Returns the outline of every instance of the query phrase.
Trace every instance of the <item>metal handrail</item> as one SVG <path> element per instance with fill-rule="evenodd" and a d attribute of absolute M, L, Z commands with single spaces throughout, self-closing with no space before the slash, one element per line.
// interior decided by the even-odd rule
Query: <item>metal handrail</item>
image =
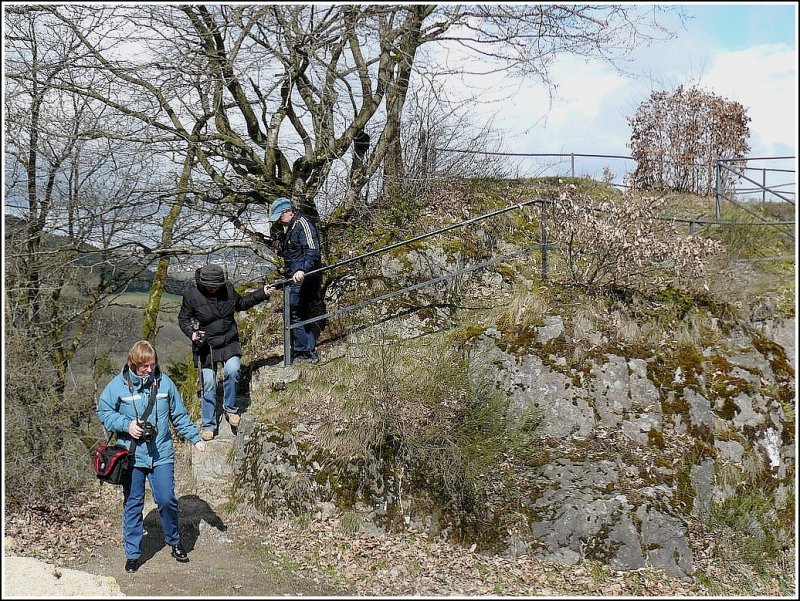
<path fill-rule="evenodd" d="M 404 246 L 473 223 L 532 204 L 541 203 L 542 211 L 542 219 L 541 244 L 506 255 L 398 290 L 329 312 L 323 315 L 290 324 L 289 301 L 291 278 L 287 278 L 271 283 L 276 287 L 282 286 L 284 291 L 284 307 L 283 311 L 284 331 L 284 365 L 291 365 L 291 329 L 313 323 L 440 282 L 517 256 L 537 250 L 542 251 L 542 274 L 546 278 L 547 268 L 547 249 L 552 248 L 547 241 L 547 230 L 545 225 L 546 207 L 552 200 L 536 198 L 525 201 L 447 226 L 350 258 L 306 272 L 306 276 L 318 274 Z M 689 223 L 692 230 L 695 224 L 704 223 L 723 225 L 793 225 L 794 221 L 724 222 L 720 220 L 719 209 L 719 199 L 724 196 L 719 189 L 719 174 L 722 168 L 735 172 L 723 164 L 724 160 L 716 161 L 718 177 L 717 206 L 716 221 L 662 217 L 655 218 Z M 631 159 L 632 157 L 617 155 L 599 155 L 574 153 L 564 154 L 480 152 L 483 154 L 491 154 L 510 156 L 548 156 L 571 157 L 589 157 Z M 757 157 L 744 160 L 773 159 L 786 159 L 795 157 Z M 749 214 L 758 217 L 731 199 L 725 198 Z M 793 205 L 792 201 L 771 190 L 769 191 L 783 200 Z M 759 183 L 740 174 L 736 174 L 760 187 Z M 438 149 L 456 152 L 475 152 L 458 149 Z M 732 159 L 726 162 L 739 161 L 743 159 Z M 795 234 L 791 232 L 787 234 L 793 238 Z"/>
<path fill-rule="evenodd" d="M 500 209 L 451 225 L 395 243 L 391 244 L 355 257 L 346 259 L 331 265 L 325 266 L 306 272 L 306 276 L 323 272 L 329 270 L 391 250 L 456 228 L 510 211 L 530 204 L 551 202 L 550 200 L 542 199 L 533 199 Z M 274 286 L 282 286 L 293 281 L 290 277 L 282 280 L 278 280 L 273 283 Z"/>
<path fill-rule="evenodd" d="M 741 225 L 756 226 L 765 225 L 769 226 L 784 225 L 794 225 L 796 221 L 774 221 L 770 222 L 766 221 L 760 221 L 756 222 L 748 221 L 727 221 L 707 220 L 691 218 L 677 218 L 666 216 L 658 216 L 653 218 L 659 220 L 695 224 L 728 225 Z"/>
<path fill-rule="evenodd" d="M 766 176 L 766 172 L 794 173 L 792 169 L 752 168 L 747 166 L 748 162 L 768 160 L 783 160 L 794 159 L 794 156 L 775 156 L 771 157 L 745 157 L 715 160 L 714 165 L 717 182 L 717 219 L 720 218 L 719 209 L 721 178 L 720 173 L 722 168 L 726 168 L 738 176 L 756 184 L 764 197 L 767 192 L 774 194 L 783 200 L 792 204 L 793 202 L 777 193 L 774 189 L 767 188 L 765 183 L 756 182 L 722 164 L 723 163 L 744 163 L 743 170 L 759 170 Z M 624 155 L 577 153 L 520 153 L 443 148 L 436 147 L 436 151 L 469 154 L 478 154 L 490 156 L 532 157 L 549 157 L 570 158 L 570 176 L 575 177 L 575 157 L 616 159 L 629 160 L 635 160 L 632 156 Z M 622 189 L 630 187 L 623 182 L 619 184 L 611 184 Z M 662 161 L 666 164 L 675 164 L 674 161 Z"/>
<path fill-rule="evenodd" d="M 359 302 L 313 318 L 291 324 L 291 329 L 322 320 L 358 309 L 368 305 L 435 284 L 452 278 L 467 273 L 515 258 L 543 248 L 543 245 L 536 245 L 510 253 L 452 272 L 388 293 Z"/>
<path fill-rule="evenodd" d="M 723 223 L 720 218 L 721 217 L 720 213 L 719 200 L 723 198 L 735 206 L 740 210 L 760 220 L 760 221 L 748 223 L 747 225 L 756 225 L 762 223 L 768 223 L 763 220 L 760 215 L 759 215 L 718 191 L 717 196 L 715 214 L 716 222 Z M 789 232 L 779 229 L 778 232 L 783 235 L 793 239 L 795 238 L 794 232 Z M 775 227 L 778 224 L 769 224 Z M 787 225 L 792 224 L 795 222 L 793 222 L 785 224 Z"/>
<path fill-rule="evenodd" d="M 746 176 L 737 172 L 726 165 L 722 165 L 721 159 L 718 163 L 720 167 L 757 186 L 758 189 L 767 191 L 788 203 L 794 205 L 794 201 L 787 198 L 778 193 L 773 189 L 768 188 Z"/>
<path fill-rule="evenodd" d="M 455 272 L 400 290 L 349 306 L 327 314 L 291 324 L 289 299 L 291 278 L 275 281 L 271 285 L 277 287 L 282 285 L 284 294 L 283 320 L 284 324 L 284 366 L 292 364 L 291 343 L 291 330 L 304 325 L 311 323 L 389 298 L 436 283 L 457 275 L 478 269 L 539 248 L 546 254 L 546 238 L 544 244 L 504 256 Z M 504 213 L 537 203 L 545 204 L 552 201 L 538 198 L 525 201 L 480 215 L 448 226 L 370 251 L 364 254 L 306 272 L 306 276 L 325 272 L 408 244 Z"/>

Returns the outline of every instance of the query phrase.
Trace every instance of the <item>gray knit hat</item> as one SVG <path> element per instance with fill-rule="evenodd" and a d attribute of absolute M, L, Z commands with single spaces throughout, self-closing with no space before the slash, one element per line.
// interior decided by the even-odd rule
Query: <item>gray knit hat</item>
<path fill-rule="evenodd" d="M 214 264 L 209 264 L 200 268 L 199 271 L 197 280 L 200 285 L 207 287 L 219 287 L 225 284 L 225 277 L 223 269 L 221 266 Z"/>

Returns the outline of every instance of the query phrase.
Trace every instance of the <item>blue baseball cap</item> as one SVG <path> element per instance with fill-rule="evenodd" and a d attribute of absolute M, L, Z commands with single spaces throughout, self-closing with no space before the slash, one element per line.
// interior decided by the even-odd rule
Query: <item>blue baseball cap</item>
<path fill-rule="evenodd" d="M 288 209 L 292 208 L 292 202 L 287 198 L 283 197 L 279 197 L 270 205 L 269 212 L 269 221 L 273 222 L 277 221 L 280 217 L 282 213 Z"/>

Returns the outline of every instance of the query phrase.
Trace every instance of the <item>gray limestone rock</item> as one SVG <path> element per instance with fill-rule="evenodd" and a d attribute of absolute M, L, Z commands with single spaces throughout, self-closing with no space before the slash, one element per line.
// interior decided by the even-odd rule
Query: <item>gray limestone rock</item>
<path fill-rule="evenodd" d="M 694 426 L 698 426 L 702 425 L 712 429 L 714 425 L 714 417 L 711 408 L 710 402 L 701 394 L 695 391 L 691 388 L 687 387 L 683 389 L 683 395 L 689 406 L 689 419 Z"/>
<path fill-rule="evenodd" d="M 704 460 L 698 465 L 693 465 L 690 470 L 690 478 L 694 494 L 694 499 L 692 512 L 696 515 L 703 517 L 707 515 L 709 507 L 715 496 L 714 477 L 714 462 L 709 460 Z"/>
<path fill-rule="evenodd" d="M 545 325 L 541 327 L 537 327 L 537 339 L 539 343 L 544 343 L 562 336 L 564 332 L 564 326 L 563 321 L 560 317 L 554 316 L 548 316 L 544 318 Z"/>
<path fill-rule="evenodd" d="M 740 431 L 746 427 L 757 427 L 765 421 L 764 414 L 757 410 L 760 408 L 758 400 L 743 392 L 733 399 L 739 410 L 733 419 L 733 423 Z"/>
<path fill-rule="evenodd" d="M 532 409 L 544 416 L 540 427 L 543 434 L 562 438 L 570 436 L 587 436 L 595 426 L 594 412 L 587 400 L 581 393 L 580 389 L 573 387 L 565 376 L 545 365 L 540 358 L 534 355 L 527 355 L 522 358 L 521 362 L 508 377 L 512 381 L 511 408 Z"/>
<path fill-rule="evenodd" d="M 729 441 L 723 440 L 717 440 L 714 444 L 715 448 L 719 451 L 723 459 L 735 463 L 741 463 L 744 452 L 744 447 L 738 442 L 733 440 Z"/>
<path fill-rule="evenodd" d="M 647 372 L 660 357 L 628 358 L 615 354 L 593 355 L 579 368 L 546 343 L 566 336 L 568 329 L 560 316 L 547 316 L 536 337 L 548 354 L 514 354 L 503 350 L 504 333 L 492 326 L 470 342 L 469 360 L 490 373 L 496 388 L 508 397 L 510 411 L 535 413 L 539 418 L 536 434 L 553 442 L 551 459 L 536 469 L 522 498 L 529 527 L 508 536 L 505 554 L 514 557 L 526 552 L 551 561 L 573 563 L 590 557 L 621 571 L 653 566 L 681 578 L 690 578 L 694 568 L 683 512 L 687 506 L 698 519 L 707 515 L 711 506 L 738 493 L 729 483 L 717 483 L 719 468 L 734 469 L 753 451 L 761 455 L 774 478 L 783 480 L 794 466 L 794 447 L 783 440 L 786 418 L 779 400 L 769 394 L 775 378 L 768 359 L 758 352 L 744 331 L 736 329 L 716 347 L 701 350 L 707 359 L 731 349 L 727 377 L 747 385 L 732 396 L 715 395 L 712 373 L 685 373 L 679 367 L 658 386 Z M 235 443 L 238 464 L 254 475 L 250 500 L 274 515 L 293 515 L 306 510 L 330 516 L 339 511 L 331 486 L 320 475 L 320 461 L 305 455 L 300 440 L 313 440 L 314 430 L 300 425 L 290 432 L 242 420 Z M 340 476 L 357 476 L 366 484 L 358 489 L 360 530 L 379 529 L 390 505 L 397 506 L 391 474 L 371 465 L 351 465 Z M 413 513 L 414 491 L 404 489 L 401 518 L 408 525 L 447 537 L 454 526 L 429 514 Z M 717 450 L 691 465 L 683 454 L 661 460 L 662 448 L 672 443 L 679 450 L 699 435 Z M 275 389 L 298 378 L 292 370 L 271 369 L 258 374 L 251 384 Z M 448 257 L 424 250 L 408 258 L 434 275 L 448 266 Z M 401 277 L 406 264 L 390 257 L 383 262 L 384 275 Z M 363 350 L 353 338 L 339 356 L 356 361 Z M 396 332 L 416 333 L 425 329 L 419 319 L 394 328 Z M 200 476 L 224 469 L 199 463 L 196 469 Z M 789 494 L 782 483 L 775 494 Z M 584 323 L 581 331 L 591 333 L 592 329 Z M 678 488 L 688 477 L 690 487 Z"/>
<path fill-rule="evenodd" d="M 623 413 L 630 409 L 631 405 L 630 391 L 628 383 L 628 367 L 625 359 L 619 356 L 609 355 L 607 363 L 592 366 L 591 372 L 593 383 L 595 406 L 601 424 L 605 426 L 616 426 L 622 419 Z"/>
<path fill-rule="evenodd" d="M 662 569 L 669 574 L 683 578 L 688 578 L 694 571 L 692 555 L 686 537 L 686 529 L 683 523 L 675 517 L 666 514 L 653 507 L 640 506 L 636 512 L 636 516 L 641 522 L 641 540 L 649 562 L 653 567 Z"/>

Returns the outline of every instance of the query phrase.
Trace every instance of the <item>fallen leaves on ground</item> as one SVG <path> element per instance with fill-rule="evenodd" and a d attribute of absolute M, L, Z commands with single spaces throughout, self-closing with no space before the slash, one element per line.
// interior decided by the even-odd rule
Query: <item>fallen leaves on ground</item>
<path fill-rule="evenodd" d="M 60 565 L 93 551 L 96 546 L 107 544 L 120 545 L 121 532 L 109 512 L 120 511 L 122 497 L 121 488 L 98 484 L 95 488 L 67 499 L 55 498 L 32 503 L 6 498 L 4 532 L 6 553 L 32 557 Z"/>
<path fill-rule="evenodd" d="M 661 571 L 648 568 L 634 571 L 617 571 L 595 562 L 585 562 L 570 566 L 542 561 L 526 556 L 515 558 L 484 554 L 414 530 L 397 533 L 347 532 L 335 517 L 290 521 L 254 522 L 251 513 L 240 509 L 227 516 L 228 534 L 254 544 L 272 564 L 302 576 L 329 589 L 355 596 L 491 596 L 706 597 L 711 593 L 700 581 L 687 582 L 667 576 Z M 122 495 L 119 487 L 102 486 L 68 500 L 50 499 L 46 502 L 29 504 L 6 498 L 5 525 L 5 551 L 10 554 L 35 557 L 59 565 L 65 565 L 79 557 L 94 554 L 101 545 L 121 545 L 119 524 Z M 737 596 L 745 591 L 758 596 L 785 596 L 785 589 L 794 572 L 793 557 L 786 558 L 786 578 L 761 585 L 753 572 L 738 564 L 713 563 L 697 555 L 695 566 L 705 574 L 704 582 L 714 582 L 714 596 Z M 206 544 L 217 544 L 212 536 Z"/>
<path fill-rule="evenodd" d="M 346 533 L 333 518 L 319 518 L 300 525 L 293 522 L 274 522 L 260 525 L 257 535 L 261 547 L 280 564 L 293 567 L 316 581 L 332 587 L 345 589 L 349 595 L 375 595 L 542 596 L 582 595 L 700 596 L 709 594 L 703 586 L 667 577 L 660 571 L 648 569 L 622 572 L 591 564 L 568 566 L 540 561 L 529 557 L 514 558 L 488 555 L 413 531 L 372 535 L 364 532 Z M 253 537 L 254 530 L 252 523 L 233 525 L 243 538 Z"/>

